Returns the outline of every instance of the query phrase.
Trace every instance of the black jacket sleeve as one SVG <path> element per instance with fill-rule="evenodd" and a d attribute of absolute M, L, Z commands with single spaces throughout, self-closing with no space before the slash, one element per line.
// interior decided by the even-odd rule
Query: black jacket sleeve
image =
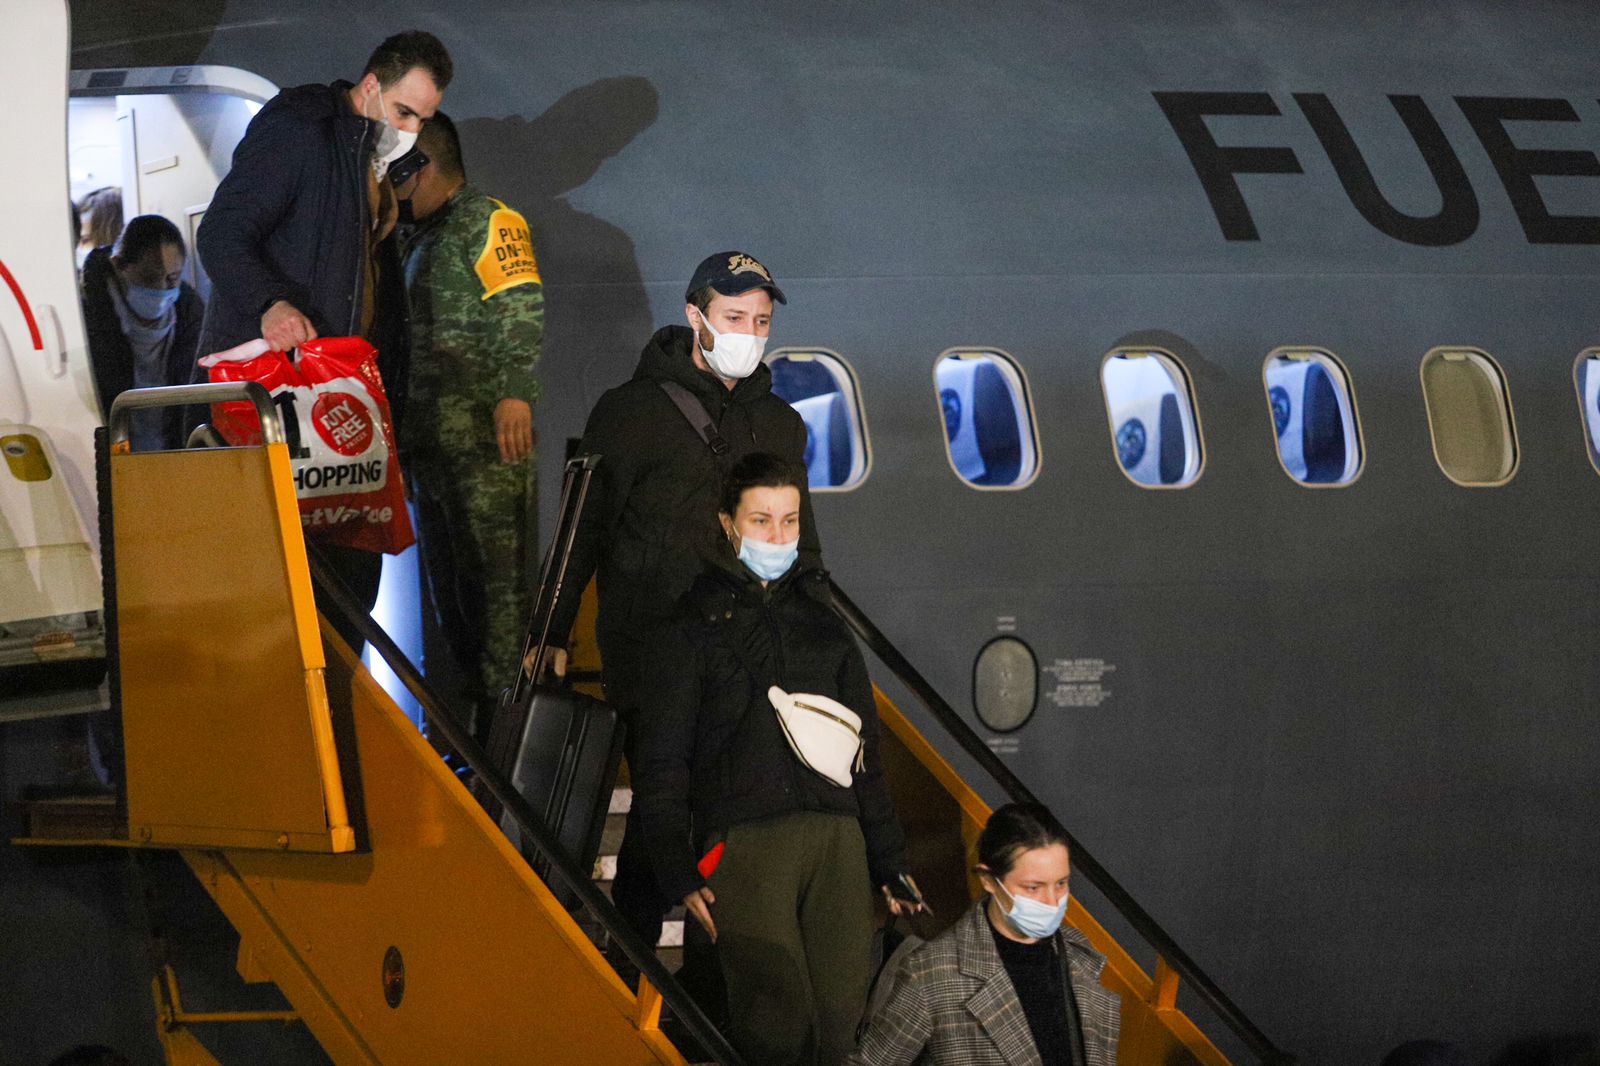
<path fill-rule="evenodd" d="M 822 568 L 822 552 L 819 535 L 814 517 L 808 479 L 803 479 L 800 488 L 800 511 L 801 529 L 799 545 L 799 558 L 803 566 L 814 568 Z M 804 457 L 808 431 L 805 422 L 797 414 L 794 420 L 797 426 L 797 441 L 793 446 L 792 456 Z"/>
<path fill-rule="evenodd" d="M 852 786 L 857 796 L 871 879 L 874 885 L 887 884 L 900 874 L 908 871 L 905 836 L 895 814 L 879 751 L 881 727 L 876 713 L 874 695 L 862 654 L 851 639 L 848 652 L 841 667 L 839 681 L 840 700 L 861 717 L 865 751 L 863 771 L 854 775 Z"/>
<path fill-rule="evenodd" d="M 110 406 L 117 395 L 133 386 L 133 354 L 120 326 L 107 288 L 112 270 L 109 249 L 95 249 L 84 263 L 81 285 L 81 298 L 88 352 L 102 419 L 108 418 Z"/>
<path fill-rule="evenodd" d="M 270 302 L 284 298 L 304 313 L 310 314 L 309 292 L 279 271 L 266 252 L 265 243 L 294 205 L 308 151 L 306 125 L 284 111 L 270 108 L 257 117 L 236 149 L 230 171 L 219 184 L 196 237 L 197 250 L 211 277 L 215 295 L 238 312 L 260 314 Z"/>
<path fill-rule="evenodd" d="M 634 795 L 646 847 L 659 888 L 667 899 L 678 900 L 706 884 L 697 869 L 692 830 L 690 791 L 698 712 L 702 699 L 702 649 L 687 633 L 688 619 L 681 619 L 665 632 L 652 654 L 644 704 L 636 718 L 637 733 L 635 751 L 639 764 L 632 768 Z"/>
<path fill-rule="evenodd" d="M 173 345 L 168 354 L 165 385 L 184 385 L 196 380 L 199 336 L 204 313 L 204 302 L 193 287 L 183 282 L 178 302 L 176 332 Z M 181 449 L 184 445 L 189 416 L 185 407 L 171 407 L 166 409 L 163 418 L 163 434 L 168 448 Z M 204 420 L 208 414 L 201 414 L 198 420 Z"/>
<path fill-rule="evenodd" d="M 563 594 L 553 610 L 552 633 L 563 642 L 569 640 L 581 603 L 582 595 L 596 572 L 607 542 L 615 511 L 626 498 L 631 466 L 626 455 L 620 451 L 612 398 L 607 393 L 597 402 L 587 421 L 578 455 L 600 455 L 600 463 L 593 476 L 583 512 L 579 521 L 563 584 Z"/>

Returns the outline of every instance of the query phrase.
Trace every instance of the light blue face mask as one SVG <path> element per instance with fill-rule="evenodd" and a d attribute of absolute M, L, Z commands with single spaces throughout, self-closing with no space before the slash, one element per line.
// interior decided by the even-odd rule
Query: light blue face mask
<path fill-rule="evenodd" d="M 995 886 L 1011 900 L 1011 909 L 1004 913 L 1005 920 L 1019 934 L 1030 939 L 1041 939 L 1055 935 L 1061 929 L 1070 898 L 1065 892 L 1058 904 L 1052 907 L 1025 896 L 1013 896 L 996 879 Z"/>
<path fill-rule="evenodd" d="M 738 559 L 757 576 L 764 581 L 772 581 L 784 576 L 798 559 L 798 539 L 783 544 L 773 544 L 750 537 L 743 537 L 739 548 Z"/>
<path fill-rule="evenodd" d="M 155 321 L 164 318 L 178 300 L 181 291 L 178 287 L 163 289 L 131 285 L 126 285 L 126 299 L 130 310 L 140 317 L 148 321 Z"/>

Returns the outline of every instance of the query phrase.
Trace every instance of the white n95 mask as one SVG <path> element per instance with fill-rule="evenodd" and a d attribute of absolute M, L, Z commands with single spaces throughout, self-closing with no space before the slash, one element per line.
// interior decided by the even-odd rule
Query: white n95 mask
<path fill-rule="evenodd" d="M 378 91 L 380 115 L 375 121 L 380 124 L 372 164 L 378 180 L 382 180 L 389 165 L 410 151 L 418 138 L 418 132 L 400 130 L 389 123 L 381 85 Z"/>
<path fill-rule="evenodd" d="M 742 333 L 719 333 L 711 324 L 704 312 L 698 312 L 701 323 L 714 337 L 714 347 L 710 350 L 700 349 L 708 365 L 717 375 L 725 380 L 737 380 L 747 378 L 761 362 L 768 338 Z M 699 335 L 697 330 L 695 343 L 699 345 Z"/>

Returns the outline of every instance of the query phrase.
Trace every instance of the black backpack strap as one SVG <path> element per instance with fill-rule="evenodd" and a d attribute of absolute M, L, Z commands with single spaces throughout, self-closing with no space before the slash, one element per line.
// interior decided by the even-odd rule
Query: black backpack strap
<path fill-rule="evenodd" d="M 657 381 L 659 385 L 715 456 L 722 457 L 728 450 L 728 446 L 704 406 L 689 390 L 679 383 L 670 381 Z"/>

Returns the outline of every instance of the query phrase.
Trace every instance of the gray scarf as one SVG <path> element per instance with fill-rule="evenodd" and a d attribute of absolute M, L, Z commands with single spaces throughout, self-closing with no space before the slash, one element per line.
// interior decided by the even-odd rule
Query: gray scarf
<path fill-rule="evenodd" d="M 149 324 L 130 310 L 118 279 L 113 275 L 106 280 L 120 327 L 133 352 L 133 386 L 139 388 L 183 384 L 166 380 L 168 356 L 174 340 L 177 310 L 175 303 L 155 324 Z M 162 436 L 163 417 L 161 411 L 134 411 L 130 424 L 131 439 L 136 451 L 155 450 L 165 446 Z"/>

